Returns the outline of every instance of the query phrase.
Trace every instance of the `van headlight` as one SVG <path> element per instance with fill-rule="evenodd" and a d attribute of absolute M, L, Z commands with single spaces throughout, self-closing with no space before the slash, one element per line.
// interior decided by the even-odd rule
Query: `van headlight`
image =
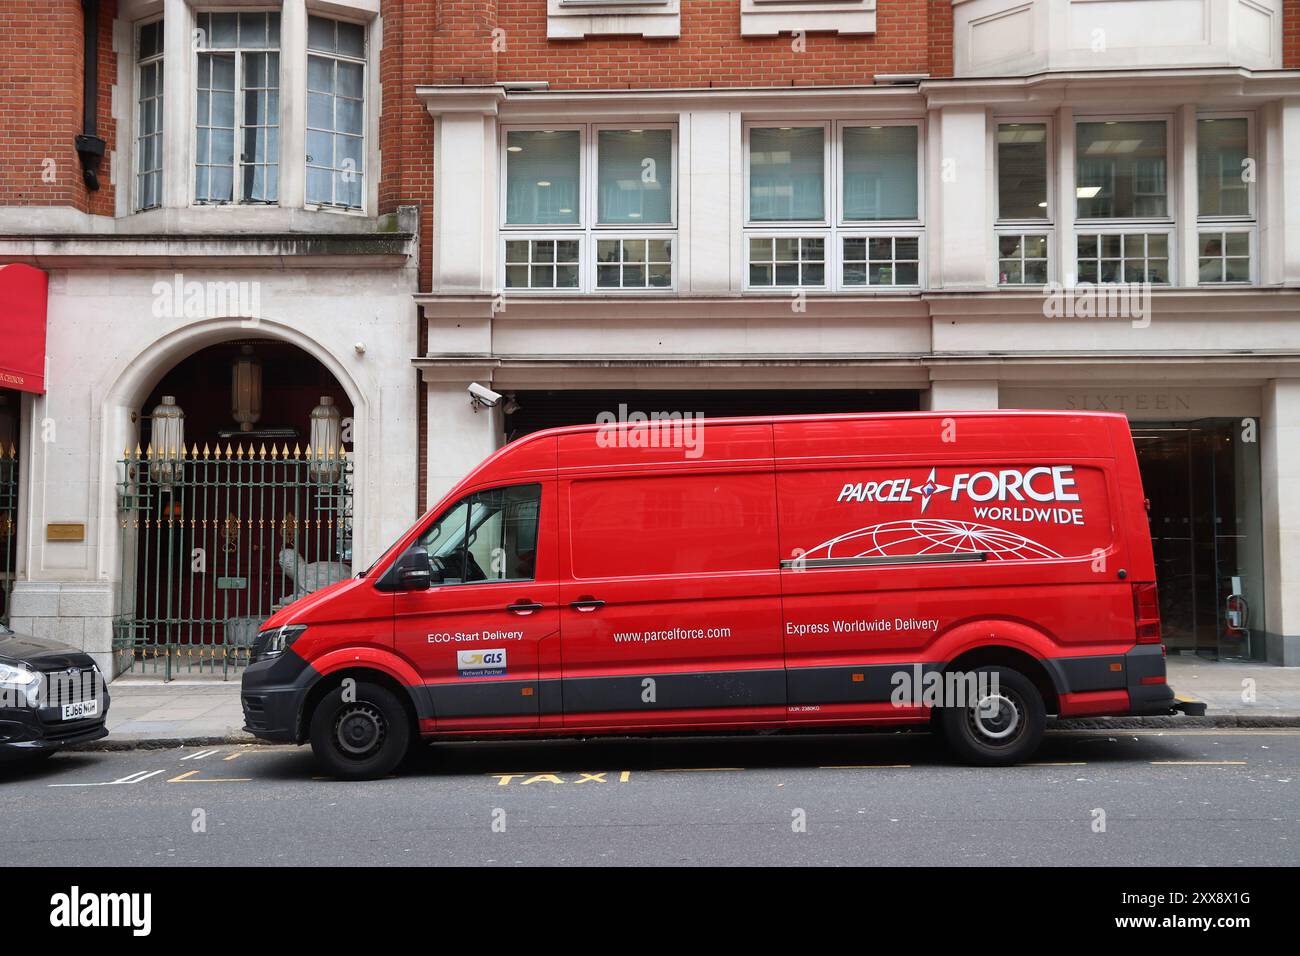
<path fill-rule="evenodd" d="M 300 637 L 307 629 L 307 625 L 288 625 L 260 632 L 257 637 L 254 644 L 251 663 L 277 658 Z"/>

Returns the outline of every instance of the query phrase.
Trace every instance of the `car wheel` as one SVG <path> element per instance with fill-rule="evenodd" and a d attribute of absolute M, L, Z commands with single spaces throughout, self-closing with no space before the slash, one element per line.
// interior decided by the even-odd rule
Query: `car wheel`
<path fill-rule="evenodd" d="M 358 680 L 352 699 L 345 700 L 341 688 L 333 689 L 317 704 L 310 724 L 310 741 L 314 754 L 332 776 L 347 779 L 374 779 L 391 773 L 406 755 L 411 737 L 410 719 L 400 700 L 386 687 Z"/>
<path fill-rule="evenodd" d="M 1026 760 L 1039 748 L 1046 725 L 1046 711 L 1042 696 L 1031 680 L 1018 671 L 1009 668 L 986 666 L 973 671 L 980 688 L 976 700 L 966 702 L 966 706 L 944 708 L 939 716 L 944 738 L 952 749 L 967 763 L 988 766 L 1005 766 Z M 979 675 L 988 675 L 982 681 Z"/>

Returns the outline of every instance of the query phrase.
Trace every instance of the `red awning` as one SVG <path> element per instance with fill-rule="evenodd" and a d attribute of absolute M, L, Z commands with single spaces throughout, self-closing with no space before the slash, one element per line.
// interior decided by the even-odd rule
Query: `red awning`
<path fill-rule="evenodd" d="M 24 264 L 0 265 L 0 360 L 0 387 L 14 388 L 40 394 L 44 393 L 47 292 L 48 278 L 45 272 Z"/>

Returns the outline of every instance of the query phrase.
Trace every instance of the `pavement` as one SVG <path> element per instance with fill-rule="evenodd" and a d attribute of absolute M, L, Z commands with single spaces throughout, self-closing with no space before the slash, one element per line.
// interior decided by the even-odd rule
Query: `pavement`
<path fill-rule="evenodd" d="M 415 865 L 910 865 L 1223 867 L 1300 865 L 1300 728 L 1050 731 L 1034 761 L 1011 768 L 965 768 L 929 733 L 452 743 L 420 747 L 390 779 L 347 783 L 324 777 L 306 748 L 234 745 L 58 754 L 36 765 L 0 765 L 0 858 L 8 865 L 102 866 Z"/>
<path fill-rule="evenodd" d="M 169 682 L 126 675 L 110 683 L 109 737 L 87 746 L 92 749 L 150 748 L 254 742 L 254 738 L 244 732 L 238 680 L 180 680 Z M 1300 668 L 1282 668 L 1264 664 L 1213 662 L 1190 656 L 1171 656 L 1168 661 L 1169 682 L 1181 698 L 1207 703 L 1205 718 L 1178 716 L 1162 718 L 1105 718 L 1066 722 L 1065 726 L 1120 729 L 1147 727 L 1300 727 Z"/>

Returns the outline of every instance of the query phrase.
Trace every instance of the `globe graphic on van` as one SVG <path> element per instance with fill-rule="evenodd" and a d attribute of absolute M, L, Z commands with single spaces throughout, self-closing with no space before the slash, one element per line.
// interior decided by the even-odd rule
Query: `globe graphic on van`
<path fill-rule="evenodd" d="M 851 531 L 822 543 L 804 554 L 804 559 L 959 554 L 985 554 L 988 560 L 1018 560 L 1062 557 L 1057 551 L 1013 531 L 984 524 L 949 519 L 913 518 L 890 521 Z"/>

